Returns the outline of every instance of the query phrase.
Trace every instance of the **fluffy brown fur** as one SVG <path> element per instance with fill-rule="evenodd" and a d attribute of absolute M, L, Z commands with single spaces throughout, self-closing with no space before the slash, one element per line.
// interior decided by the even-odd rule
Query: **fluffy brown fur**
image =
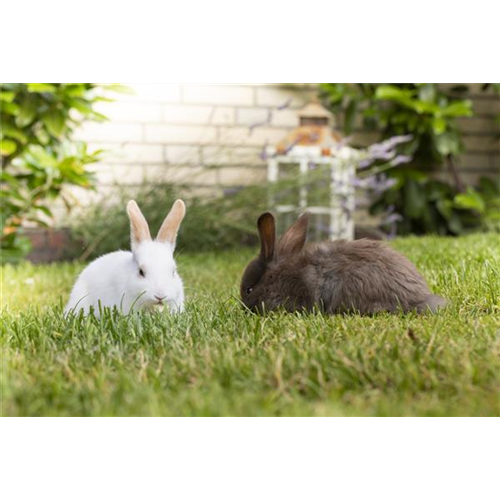
<path fill-rule="evenodd" d="M 446 304 L 445 299 L 431 294 L 425 281 L 412 262 L 383 242 L 364 239 L 353 241 L 343 240 L 305 245 L 307 233 L 309 214 L 302 215 L 285 233 L 276 245 L 274 216 L 266 212 L 257 220 L 261 244 L 261 251 L 258 257 L 249 263 L 243 275 L 240 290 L 242 302 L 250 309 L 259 312 L 269 311 L 282 307 L 288 311 L 319 309 L 330 314 L 345 312 L 352 313 L 370 314 L 380 311 L 396 312 L 400 311 L 433 312 Z"/>

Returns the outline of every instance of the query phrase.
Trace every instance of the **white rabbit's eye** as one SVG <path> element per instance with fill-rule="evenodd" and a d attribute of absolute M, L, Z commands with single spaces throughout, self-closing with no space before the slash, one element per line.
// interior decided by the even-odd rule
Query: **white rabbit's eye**
<path fill-rule="evenodd" d="M 247 287 L 246 290 L 247 295 L 249 295 L 253 290 L 253 288 L 251 287 Z"/>
<path fill-rule="evenodd" d="M 139 268 L 139 274 L 141 277 L 145 277 L 145 273 L 142 268 Z"/>

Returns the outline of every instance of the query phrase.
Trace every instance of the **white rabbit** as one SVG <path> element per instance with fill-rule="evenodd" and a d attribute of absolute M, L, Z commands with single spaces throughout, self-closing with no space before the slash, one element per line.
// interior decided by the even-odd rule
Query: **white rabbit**
<path fill-rule="evenodd" d="M 161 227 L 155 240 L 152 240 L 147 222 L 135 201 L 131 200 L 126 206 L 131 225 L 131 251 L 117 251 L 99 257 L 85 268 L 76 281 L 65 309 L 65 313 L 83 311 L 87 316 L 93 307 L 95 316 L 100 315 L 100 307 L 116 307 L 125 314 L 137 309 L 162 309 L 165 303 L 173 313 L 182 311 L 184 306 L 184 293 L 182 281 L 176 270 L 176 266 L 173 255 L 178 229 L 185 215 L 185 203 L 181 200 L 176 200 Z"/>

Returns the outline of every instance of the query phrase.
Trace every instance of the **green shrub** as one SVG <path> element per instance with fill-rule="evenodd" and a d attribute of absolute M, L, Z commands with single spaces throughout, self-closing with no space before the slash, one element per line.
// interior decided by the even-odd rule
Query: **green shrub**
<path fill-rule="evenodd" d="M 361 117 L 365 128 L 380 130 L 382 138 L 411 133 L 413 139 L 403 146 L 403 153 L 412 155 L 413 162 L 393 169 L 387 174 L 397 181 L 394 188 L 383 193 L 370 209 L 374 214 L 391 206 L 402 216 L 396 225 L 400 234 L 420 233 L 457 234 L 490 226 L 486 219 L 490 220 L 489 212 L 469 208 L 459 201 L 466 195 L 466 189 L 455 167 L 455 158 L 464 150 L 456 118 L 473 116 L 472 102 L 462 97 L 467 89 L 464 85 L 444 90 L 437 84 L 343 84 L 328 83 L 320 85 L 324 103 L 334 112 L 343 114 L 345 133 L 350 133 L 353 129 L 356 118 Z M 436 181 L 432 175 L 445 166 L 450 171 L 452 182 Z M 475 191 L 477 197 L 487 197 L 491 205 L 491 193 L 481 192 L 484 181 Z"/>
<path fill-rule="evenodd" d="M 89 153 L 83 143 L 69 143 L 73 132 L 84 120 L 105 120 L 104 116 L 96 112 L 92 106 L 99 101 L 108 99 L 102 95 L 108 86 L 83 83 L 69 84 L 23 83 L 12 83 L 0 85 L 1 137 L 2 172 L 0 179 L 1 212 L 0 216 L 2 261 L 16 261 L 30 251 L 29 241 L 22 237 L 19 230 L 27 222 L 42 226 L 52 215 L 48 204 L 62 195 L 62 189 L 67 185 L 75 185 L 86 188 L 92 188 L 92 178 L 86 169 L 87 165 L 99 160 L 100 151 Z M 70 201 L 63 199 L 68 207 Z"/>

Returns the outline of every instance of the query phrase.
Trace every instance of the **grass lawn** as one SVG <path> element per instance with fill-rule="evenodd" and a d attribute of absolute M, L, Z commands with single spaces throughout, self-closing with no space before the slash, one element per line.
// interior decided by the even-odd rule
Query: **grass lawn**
<path fill-rule="evenodd" d="M 73 264 L 3 266 L 2 295 L 1 344 L 2 348 L 1 415 L 405 415 L 500 415 L 500 239 L 498 235 L 474 235 L 455 239 L 432 237 L 399 239 L 392 244 L 413 260 L 425 275 L 432 290 L 450 299 L 452 306 L 434 316 L 379 314 L 373 317 L 272 314 L 263 318 L 244 312 L 237 299 L 240 275 L 253 250 L 178 256 L 179 268 L 186 286 L 188 302 L 186 313 L 172 318 L 167 314 L 106 315 L 100 321 L 93 318 L 62 318 L 62 308 L 81 265 Z"/>

